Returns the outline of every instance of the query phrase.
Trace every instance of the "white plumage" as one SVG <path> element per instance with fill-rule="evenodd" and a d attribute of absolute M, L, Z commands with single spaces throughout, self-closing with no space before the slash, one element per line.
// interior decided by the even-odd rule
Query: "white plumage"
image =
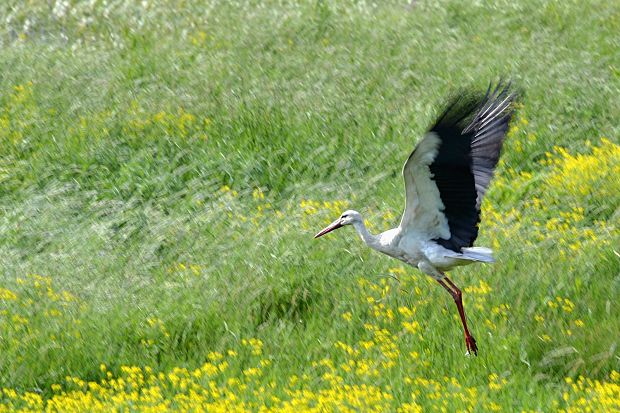
<path fill-rule="evenodd" d="M 399 226 L 377 235 L 369 233 L 360 214 L 352 210 L 346 211 L 335 221 L 317 234 L 315 238 L 346 225 L 352 225 L 366 244 L 372 248 L 417 268 L 433 278 L 453 296 L 463 324 L 467 351 L 477 354 L 477 344 L 468 329 L 460 291 L 444 272 L 456 266 L 479 262 L 494 263 L 491 249 L 472 246 L 478 234 L 481 202 L 491 180 L 514 109 L 515 94 L 510 91 L 510 85 L 499 84 L 493 91 L 489 88 L 484 96 L 462 93 L 452 100 L 445 111 L 418 144 L 403 166 L 406 206 Z"/>

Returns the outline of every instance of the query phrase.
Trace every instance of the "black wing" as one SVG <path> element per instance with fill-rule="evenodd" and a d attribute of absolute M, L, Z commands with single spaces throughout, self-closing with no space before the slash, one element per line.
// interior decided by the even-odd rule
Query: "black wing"
<path fill-rule="evenodd" d="M 425 232 L 443 247 L 460 253 L 463 247 L 471 247 L 478 234 L 481 202 L 491 180 L 500 155 L 502 144 L 514 111 L 515 94 L 510 91 L 510 84 L 504 86 L 500 83 L 491 93 L 491 87 L 484 96 L 474 96 L 470 94 L 461 94 L 452 101 L 436 123 L 410 156 L 403 171 L 405 179 L 407 202 L 401 225 Z"/>

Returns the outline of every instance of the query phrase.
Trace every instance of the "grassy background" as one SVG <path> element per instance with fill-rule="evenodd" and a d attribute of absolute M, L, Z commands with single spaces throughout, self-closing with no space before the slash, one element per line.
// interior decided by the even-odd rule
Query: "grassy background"
<path fill-rule="evenodd" d="M 393 359 L 382 351 L 366 360 L 393 360 L 378 377 L 337 370 L 347 384 L 373 383 L 394 396 L 393 407 L 409 400 L 414 385 L 406 378 L 455 378 L 461 385 L 478 389 L 505 410 L 562 408 L 566 377 L 581 375 L 605 381 L 620 365 L 618 349 L 620 274 L 619 246 L 620 150 L 618 146 L 620 105 L 619 2 L 500 1 L 493 4 L 421 1 L 409 9 L 404 2 L 269 1 L 265 2 L 50 2 L 33 0 L 0 4 L 0 124 L 0 387 L 52 395 L 51 386 L 69 375 L 95 381 L 102 380 L 101 362 L 117 374 L 122 365 L 149 366 L 156 371 L 202 366 L 210 352 L 241 348 L 244 337 L 262 340 L 261 357 L 270 361 L 257 381 L 284 387 L 292 375 L 307 375 L 307 389 L 322 389 L 321 373 L 312 362 L 347 360 L 337 341 L 355 345 L 369 337 L 368 322 L 388 329 L 400 353 Z M 376 232 L 397 225 L 403 204 L 401 164 L 450 94 L 462 86 L 481 88 L 502 76 L 511 78 L 524 93 L 496 181 L 486 201 L 479 244 L 496 248 L 498 264 L 455 269 L 452 279 L 465 290 L 465 305 L 480 348 L 479 358 L 465 358 L 462 337 L 451 298 L 427 278 L 395 261 L 366 250 L 348 229 L 315 242 L 312 235 L 348 207 L 362 211 Z M 237 360 L 224 376 L 238 377 L 250 361 Z M 489 388 L 490 374 L 507 380 L 496 392 Z M 403 334 L 403 321 L 419 323 L 416 333 Z M 431 399 L 418 401 L 423 407 L 439 406 Z M 411 319 L 400 307 L 415 309 Z"/>

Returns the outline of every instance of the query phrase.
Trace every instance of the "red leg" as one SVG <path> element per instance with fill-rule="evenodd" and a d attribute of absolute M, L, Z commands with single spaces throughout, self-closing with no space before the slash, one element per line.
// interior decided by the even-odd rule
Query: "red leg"
<path fill-rule="evenodd" d="M 465 339 L 467 351 L 477 356 L 477 347 L 476 342 L 474 338 L 470 333 L 467 326 L 466 317 L 462 302 L 462 291 L 447 277 L 445 275 L 443 280 L 437 280 L 439 284 L 447 290 L 452 296 L 456 304 L 462 323 L 464 330 Z"/>

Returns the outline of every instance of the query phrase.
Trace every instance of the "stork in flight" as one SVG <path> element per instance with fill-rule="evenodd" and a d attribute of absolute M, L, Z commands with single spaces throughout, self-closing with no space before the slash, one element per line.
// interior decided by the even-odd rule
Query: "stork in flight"
<path fill-rule="evenodd" d="M 463 327 L 467 352 L 477 354 L 477 345 L 468 328 L 460 290 L 444 273 L 456 266 L 479 262 L 489 263 L 494 262 L 491 249 L 472 246 L 478 235 L 481 202 L 492 178 L 513 113 L 516 94 L 511 91 L 510 84 L 504 85 L 500 82 L 494 89 L 489 88 L 484 96 L 462 93 L 452 100 L 447 108 L 410 155 L 403 168 L 406 197 L 405 209 L 399 226 L 377 235 L 370 235 L 359 212 L 351 210 L 346 211 L 335 221 L 314 236 L 317 238 L 346 225 L 352 225 L 366 244 L 371 248 L 407 263 L 433 278 L 450 293 L 456 304 Z"/>

